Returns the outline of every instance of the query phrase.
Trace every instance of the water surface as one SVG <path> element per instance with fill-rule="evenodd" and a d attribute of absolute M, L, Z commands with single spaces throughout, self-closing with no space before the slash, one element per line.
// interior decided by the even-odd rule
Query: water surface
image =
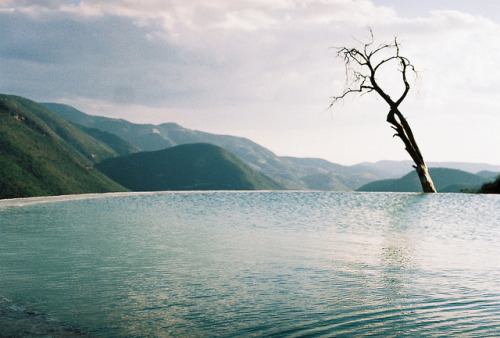
<path fill-rule="evenodd" d="M 70 196 L 0 201 L 0 294 L 16 303 L 96 336 L 167 336 L 192 335 L 248 336 L 361 335 L 451 335 L 496 336 L 500 333 L 500 196 L 457 194 L 338 193 L 321 192 L 160 192 Z"/>

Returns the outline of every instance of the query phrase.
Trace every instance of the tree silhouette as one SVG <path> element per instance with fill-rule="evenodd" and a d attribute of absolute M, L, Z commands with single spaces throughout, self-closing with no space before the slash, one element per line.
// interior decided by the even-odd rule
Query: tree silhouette
<path fill-rule="evenodd" d="M 498 176 L 495 181 L 483 184 L 480 190 L 479 191 L 480 193 L 493 194 L 500 194 L 500 176 Z"/>
<path fill-rule="evenodd" d="M 399 137 L 403 142 L 407 151 L 415 163 L 414 167 L 419 177 L 424 192 L 429 193 L 437 192 L 434 185 L 413 133 L 406 119 L 399 110 L 399 106 L 407 96 L 410 89 L 410 85 L 407 78 L 407 73 L 410 72 L 417 74 L 413 64 L 405 57 L 400 54 L 400 44 L 395 36 L 393 43 L 374 46 L 374 38 L 372 30 L 370 28 L 371 41 L 363 44 L 361 48 L 355 48 L 339 47 L 336 55 L 344 60 L 345 65 L 346 75 L 346 86 L 343 92 L 340 96 L 334 96 L 330 106 L 331 107 L 340 100 L 351 94 L 364 94 L 374 92 L 378 94 L 389 106 L 389 112 L 386 120 L 396 132 L 394 136 Z M 377 78 L 382 66 L 396 63 L 396 70 L 400 72 L 404 90 L 398 99 L 394 100 L 380 85 Z"/>

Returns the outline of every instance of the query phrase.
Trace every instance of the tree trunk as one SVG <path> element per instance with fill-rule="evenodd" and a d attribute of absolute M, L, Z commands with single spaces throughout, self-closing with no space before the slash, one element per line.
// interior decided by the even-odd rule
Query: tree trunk
<path fill-rule="evenodd" d="M 422 155 L 418 147 L 410 127 L 403 115 L 396 107 L 392 107 L 387 117 L 387 121 L 391 124 L 396 133 L 394 136 L 398 136 L 402 140 L 405 145 L 405 149 L 413 159 L 415 165 L 413 166 L 416 170 L 420 180 L 422 188 L 424 193 L 435 193 L 437 192 L 434 185 Z"/>
<path fill-rule="evenodd" d="M 372 30 L 369 29 L 372 38 L 370 42 L 364 44 L 363 49 L 341 47 L 336 54 L 343 59 L 345 63 L 347 79 L 347 83 L 350 83 L 344 91 L 342 95 L 334 97 L 332 104 L 342 99 L 351 93 L 356 93 L 363 94 L 375 91 L 389 105 L 390 110 L 387 116 L 387 121 L 397 133 L 393 136 L 397 136 L 402 140 L 405 145 L 405 149 L 409 153 L 415 164 L 414 166 L 421 182 L 422 188 L 425 193 L 435 193 L 436 191 L 428 170 L 421 153 L 414 138 L 412 130 L 404 117 L 398 109 L 398 107 L 406 97 L 410 89 L 410 85 L 407 80 L 407 70 L 412 71 L 416 73 L 415 68 L 407 58 L 400 55 L 400 46 L 396 37 L 393 44 L 384 44 L 373 47 L 374 42 Z M 399 99 L 394 101 L 377 83 L 376 74 L 380 67 L 392 61 L 398 62 L 399 67 L 398 71 L 401 73 L 404 86 L 404 90 Z M 388 49 L 394 51 L 394 55 L 380 59 L 377 55 L 378 63 L 372 63 L 375 54 Z M 359 66 L 361 70 L 356 69 Z"/>
<path fill-rule="evenodd" d="M 416 168 L 417 173 L 419 177 L 422 187 L 424 193 L 435 193 L 437 192 L 430 175 L 427 167 L 424 162 L 422 164 L 418 166 L 414 166 L 414 168 Z"/>

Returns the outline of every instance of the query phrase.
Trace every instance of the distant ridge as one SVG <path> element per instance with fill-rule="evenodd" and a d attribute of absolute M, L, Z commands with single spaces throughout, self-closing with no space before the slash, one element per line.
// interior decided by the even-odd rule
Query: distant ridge
<path fill-rule="evenodd" d="M 122 119 L 115 119 L 98 116 L 88 115 L 70 106 L 54 103 L 40 103 L 45 107 L 49 109 L 72 122 L 88 127 L 98 129 L 116 134 L 144 151 L 151 151 L 160 150 L 178 145 L 193 143 L 210 143 L 226 149 L 244 161 L 252 168 L 268 176 L 288 188 L 295 189 L 305 189 L 305 185 L 295 171 L 284 161 L 267 149 L 245 138 L 226 135 L 217 135 L 184 128 L 175 123 L 164 123 L 159 125 L 147 124 L 135 124 Z"/>
<path fill-rule="evenodd" d="M 414 170 L 412 166 L 413 162 L 404 160 L 402 161 L 396 161 L 384 160 L 373 163 L 369 162 L 365 162 L 355 165 L 356 167 L 361 166 L 361 167 L 377 169 L 387 173 L 393 177 L 400 177 Z M 456 169 L 476 174 L 482 171 L 487 171 L 495 173 L 500 173 L 500 165 L 494 165 L 483 163 L 455 162 L 431 162 L 427 162 L 428 167 L 433 168 L 443 168 Z"/>
<path fill-rule="evenodd" d="M 164 123 L 159 125 L 147 124 L 135 124 L 122 119 L 116 119 L 90 115 L 84 113 L 70 106 L 54 103 L 42 103 L 44 106 L 72 122 L 85 127 L 96 129 L 117 135 L 144 151 L 159 150 L 179 145 L 193 143 L 210 143 L 226 149 L 238 157 L 253 169 L 269 177 L 287 189 L 341 191 L 351 191 L 359 189 L 368 183 L 385 179 L 396 179 L 414 171 L 411 161 L 382 161 L 374 163 L 365 162 L 356 165 L 348 166 L 332 163 L 323 159 L 311 158 L 280 157 L 267 149 L 245 138 L 227 135 L 218 135 L 184 128 L 174 123 Z M 475 173 L 489 178 L 493 178 L 500 173 L 500 166 L 476 163 L 444 162 L 430 162 L 428 167 L 447 167 Z"/>
<path fill-rule="evenodd" d="M 367 191 L 421 191 L 410 161 L 384 161 L 346 166 L 315 158 L 280 157 L 263 147 L 247 139 L 233 136 L 212 134 L 184 128 L 174 123 L 165 123 L 160 125 L 144 124 L 134 124 L 124 120 L 88 115 L 66 105 L 47 103 L 43 106 L 28 99 L 17 96 L 0 94 L 0 198 L 5 198 L 97 192 L 126 191 L 131 182 L 141 180 L 150 186 L 132 186 L 133 190 L 240 189 L 284 189 L 342 191 L 362 190 Z M 462 190 L 478 190 L 483 183 L 494 181 L 500 173 L 500 166 L 476 163 L 444 162 L 430 162 L 431 170 L 440 192 L 458 192 Z M 131 153 L 144 159 L 140 165 L 142 169 L 120 184 L 97 170 L 95 166 L 103 167 L 115 159 L 129 158 L 127 165 L 115 166 L 114 172 L 106 172 L 110 176 L 116 175 L 133 162 Z M 470 171 L 445 168 L 435 168 L 436 164 Z M 160 150 L 144 152 L 142 147 Z M 160 168 L 169 168 L 169 171 L 154 171 Z M 164 163 L 164 158 L 169 158 L 168 163 Z M 154 176 L 158 180 L 152 183 Z"/>
<path fill-rule="evenodd" d="M 96 167 L 114 180 L 134 191 L 185 190 L 273 190 L 282 188 L 279 184 L 252 169 L 241 160 L 223 148 L 214 145 L 200 143 L 182 145 L 158 151 L 136 153 L 122 157 L 111 158 L 98 163 Z"/>
<path fill-rule="evenodd" d="M 121 156 L 129 154 L 140 151 L 140 148 L 126 141 L 120 137 L 115 134 L 111 133 L 95 128 L 90 128 L 75 124 L 75 126 L 87 134 L 104 143 L 112 149 L 116 154 Z"/>
<path fill-rule="evenodd" d="M 461 192 L 462 189 L 473 190 L 478 190 L 482 184 L 489 181 L 488 178 L 478 175 L 455 169 L 443 168 L 430 168 L 429 170 L 435 185 L 438 192 Z M 358 191 L 383 192 L 422 192 L 421 187 L 417 174 L 413 171 L 398 179 L 389 179 L 372 182 L 361 187 Z"/>
<path fill-rule="evenodd" d="M 350 167 L 332 163 L 323 159 L 309 158 L 279 157 L 267 149 L 245 138 L 226 135 L 217 135 L 184 128 L 174 123 L 164 123 L 159 125 L 145 124 L 135 124 L 122 119 L 116 119 L 86 114 L 68 105 L 53 103 L 40 103 L 44 106 L 70 121 L 86 127 L 98 129 L 116 134 L 145 151 L 159 150 L 183 144 L 194 143 L 210 143 L 221 147 L 229 151 L 244 161 L 252 168 L 266 175 L 279 183 L 287 189 L 303 189 L 346 191 L 354 190 L 367 183 L 376 180 L 395 176 L 389 175 L 383 170 L 374 167 L 354 166 Z"/>

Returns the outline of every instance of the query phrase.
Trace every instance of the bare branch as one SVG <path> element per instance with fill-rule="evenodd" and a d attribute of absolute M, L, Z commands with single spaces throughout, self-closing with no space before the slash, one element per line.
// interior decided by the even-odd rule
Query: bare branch
<path fill-rule="evenodd" d="M 407 77 L 407 71 L 411 70 L 416 74 L 416 70 L 409 60 L 405 57 L 400 55 L 400 44 L 396 36 L 392 44 L 382 44 L 372 49 L 374 41 L 373 31 L 369 28 L 369 32 L 371 38 L 369 42 L 362 44 L 362 49 L 341 47 L 343 48 L 338 48 L 337 55 L 343 59 L 346 70 L 346 85 L 342 95 L 333 98 L 333 104 L 337 100 L 351 93 L 359 93 L 362 95 L 370 92 L 375 91 L 388 103 L 390 107 L 398 107 L 406 97 L 409 91 L 410 87 Z M 376 74 L 382 66 L 392 61 L 397 61 L 400 67 L 399 71 L 402 75 L 402 80 L 404 87 L 404 91 L 397 101 L 393 101 L 391 97 L 380 87 L 376 79 Z M 394 54 L 375 63 L 373 63 L 374 56 L 380 53 L 392 50 Z M 369 78 L 370 85 L 367 84 Z"/>
<path fill-rule="evenodd" d="M 343 47 L 337 49 L 337 56 L 343 59 L 345 65 L 346 79 L 345 87 L 341 95 L 332 97 L 330 108 L 337 102 L 352 94 L 358 94 L 363 95 L 368 93 L 375 92 L 387 102 L 390 108 L 387 119 L 395 133 L 393 137 L 397 136 L 403 141 L 406 151 L 409 153 L 416 165 L 415 167 L 419 176 L 424 192 L 436 192 L 421 153 L 418 147 L 411 129 L 405 118 L 399 110 L 399 106 L 407 96 L 410 89 L 410 85 L 407 77 L 407 72 L 411 71 L 419 76 L 409 59 L 400 54 L 400 45 L 396 36 L 392 44 L 382 44 L 374 48 L 374 38 L 372 30 L 369 28 L 371 38 L 369 42 L 365 43 L 360 43 L 362 48 L 349 48 Z M 376 76 L 383 66 L 394 61 L 397 64 L 396 69 L 400 73 L 404 88 L 403 92 L 399 98 L 395 101 L 380 87 Z M 387 52 L 392 54 L 383 54 Z"/>
<path fill-rule="evenodd" d="M 381 61 L 374 67 L 374 71 L 376 72 L 380 66 L 384 65 L 385 64 L 390 61 L 399 59 L 399 57 L 395 56 L 391 56 L 393 57 L 390 57 Z"/>

